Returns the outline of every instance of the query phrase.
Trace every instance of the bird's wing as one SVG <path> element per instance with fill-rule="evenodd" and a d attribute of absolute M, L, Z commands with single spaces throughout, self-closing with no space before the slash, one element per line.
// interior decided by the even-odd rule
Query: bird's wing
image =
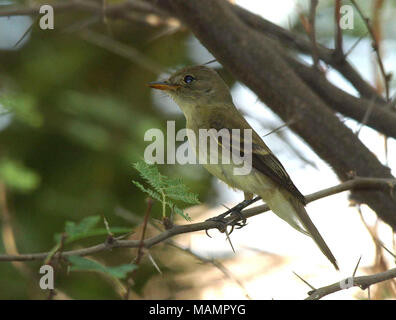
<path fill-rule="evenodd" d="M 243 156 L 243 150 L 249 150 L 249 148 L 244 148 L 244 138 L 243 129 L 252 129 L 252 146 L 251 150 L 252 154 L 252 167 L 263 174 L 288 191 L 305 205 L 306 203 L 305 198 L 294 184 L 282 164 L 265 144 L 258 134 L 256 133 L 242 116 L 238 114 L 241 118 L 239 120 L 234 117 L 228 117 L 225 124 L 221 117 L 213 117 L 210 122 L 210 128 L 214 128 L 218 131 L 222 129 L 228 129 L 230 137 L 232 137 L 233 144 L 228 140 L 223 139 L 217 141 L 223 148 L 227 148 L 238 155 Z M 232 131 L 232 129 L 241 129 L 240 135 Z M 240 145 L 240 148 L 234 147 Z"/>

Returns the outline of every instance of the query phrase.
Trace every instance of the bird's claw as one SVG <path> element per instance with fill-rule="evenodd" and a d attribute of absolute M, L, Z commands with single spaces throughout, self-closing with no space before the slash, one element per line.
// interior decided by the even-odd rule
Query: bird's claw
<path fill-rule="evenodd" d="M 219 223 L 218 230 L 223 233 L 226 230 L 228 223 L 225 219 L 225 218 L 220 215 L 220 216 L 210 218 L 205 221 L 213 221 Z M 205 230 L 206 234 L 210 237 L 210 236 L 207 231 L 209 230 Z"/>
<path fill-rule="evenodd" d="M 253 199 L 246 199 L 224 213 L 215 217 L 207 219 L 206 221 L 214 221 L 219 222 L 224 226 L 218 227 L 220 232 L 225 232 L 227 227 L 227 226 L 231 226 L 230 234 L 233 232 L 234 228 L 239 229 L 247 225 L 246 219 L 241 212 L 245 208 L 251 204 L 259 200 L 261 197 L 257 197 Z M 236 214 L 237 218 L 235 219 L 231 219 L 231 221 L 227 221 L 225 218 L 229 215 L 231 216 Z M 205 230 L 206 234 L 210 237 L 208 230 Z"/>
<path fill-rule="evenodd" d="M 231 226 L 231 230 L 227 233 L 230 234 L 235 230 L 233 229 L 240 229 L 245 226 L 247 224 L 246 220 L 240 211 L 234 210 L 231 214 L 231 216 L 236 216 L 235 221 L 231 220 L 232 221 L 227 221 L 224 216 L 221 215 L 219 216 L 207 219 L 206 221 L 214 221 L 218 223 L 219 223 L 218 230 L 223 233 L 226 232 L 228 226 Z M 208 230 L 205 230 L 206 235 L 211 238 L 211 237 L 208 232 Z M 242 221 L 237 221 L 240 220 Z"/>
<path fill-rule="evenodd" d="M 241 212 L 242 211 L 233 211 L 231 214 L 231 216 L 236 216 L 235 222 L 234 222 L 231 224 L 233 228 L 240 229 L 247 225 L 247 220 Z"/>

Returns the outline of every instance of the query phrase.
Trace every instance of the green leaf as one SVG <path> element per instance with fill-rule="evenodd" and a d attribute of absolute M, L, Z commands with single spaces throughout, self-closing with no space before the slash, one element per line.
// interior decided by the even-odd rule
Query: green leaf
<path fill-rule="evenodd" d="M 67 244 L 83 239 L 96 236 L 104 236 L 108 235 L 108 233 L 107 229 L 103 228 L 96 228 L 89 231 L 87 231 L 83 233 L 76 234 L 67 237 L 64 243 Z M 125 234 L 131 232 L 131 228 L 121 227 L 111 227 L 110 230 L 112 234 Z M 63 234 L 58 233 L 54 235 L 55 242 L 60 242 L 62 235 Z"/>
<path fill-rule="evenodd" d="M 102 272 L 107 274 L 115 278 L 120 279 L 124 279 L 127 275 L 130 272 L 137 269 L 137 265 L 131 264 L 126 264 L 118 266 L 110 267 L 105 266 L 95 261 L 78 256 L 71 256 L 67 258 L 72 264 L 70 271 L 87 271 Z"/>
<path fill-rule="evenodd" d="M 123 265 L 111 267 L 106 267 L 106 272 L 116 278 L 120 279 L 124 279 L 128 273 L 137 269 L 138 267 L 137 265 L 133 264 L 123 264 Z"/>
<path fill-rule="evenodd" d="M 138 162 L 134 164 L 135 167 L 139 172 L 142 178 L 146 180 L 146 182 L 150 184 L 158 193 L 161 193 L 165 185 L 164 184 L 163 180 L 165 177 L 160 174 L 156 166 L 147 164 L 147 163 L 143 161 Z"/>
<path fill-rule="evenodd" d="M 65 231 L 69 236 L 74 236 L 72 235 L 78 234 L 85 233 L 91 229 L 96 225 L 97 225 L 101 218 L 100 216 L 88 216 L 90 217 L 86 217 L 79 222 L 81 223 L 76 224 L 75 222 L 69 221 L 66 222 Z"/>
<path fill-rule="evenodd" d="M 40 176 L 36 173 L 30 169 L 22 165 L 20 162 L 8 159 L 3 159 L 0 163 L 0 179 L 9 187 L 20 191 L 25 192 L 31 191 L 37 188 L 40 182 Z"/>
<path fill-rule="evenodd" d="M 145 193 L 146 193 L 152 198 L 161 202 L 162 202 L 162 198 L 161 195 L 154 191 L 150 189 L 145 188 L 145 187 L 138 182 L 136 181 L 132 181 L 139 189 Z"/>
<path fill-rule="evenodd" d="M 0 104 L 7 110 L 11 112 L 15 115 L 15 118 L 31 126 L 36 127 L 40 127 L 43 123 L 43 117 L 39 112 L 36 107 L 36 102 L 32 96 L 21 94 L 17 95 L 14 94 L 10 95 L 0 95 Z"/>
<path fill-rule="evenodd" d="M 181 209 L 178 207 L 174 205 L 170 202 L 170 206 L 172 206 L 171 208 L 173 209 L 175 213 L 181 216 L 188 221 L 192 221 L 191 217 Z"/>
<path fill-rule="evenodd" d="M 82 121 L 74 119 L 67 124 L 67 133 L 73 137 L 76 141 L 88 147 L 98 151 L 106 148 L 110 145 L 111 141 L 110 135 L 108 131 L 98 124 L 92 123 Z"/>
<path fill-rule="evenodd" d="M 181 179 L 172 179 L 162 175 L 154 165 L 149 165 L 143 161 L 139 161 L 133 165 L 139 172 L 141 176 L 153 189 L 147 188 L 135 180 L 133 182 L 141 191 L 147 193 L 151 198 L 155 199 L 163 204 L 163 212 L 167 206 L 168 207 L 188 221 L 192 219 L 171 201 L 172 200 L 183 202 L 189 204 L 199 204 L 198 196 L 190 191 L 187 186 L 182 183 Z"/>
<path fill-rule="evenodd" d="M 94 236 L 105 236 L 109 233 L 106 228 L 94 228 L 102 218 L 99 216 L 90 216 L 83 219 L 78 223 L 71 221 L 67 221 L 65 225 L 65 232 L 67 235 L 65 242 L 67 244 L 75 241 Z M 127 233 L 131 231 L 130 228 L 120 227 L 110 227 L 110 231 L 114 234 Z M 62 235 L 59 233 L 54 236 L 56 243 L 60 242 Z"/>
<path fill-rule="evenodd" d="M 173 182 L 172 180 L 172 183 L 176 183 L 169 186 L 165 189 L 166 191 L 167 196 L 172 199 L 182 201 L 186 203 L 193 204 L 197 204 L 201 203 L 199 202 L 197 194 L 196 194 L 189 192 L 189 191 L 188 187 L 183 184 L 180 180 L 176 180 Z"/>

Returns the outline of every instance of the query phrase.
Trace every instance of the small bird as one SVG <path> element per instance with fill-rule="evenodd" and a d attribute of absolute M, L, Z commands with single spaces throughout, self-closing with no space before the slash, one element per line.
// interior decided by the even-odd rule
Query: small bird
<path fill-rule="evenodd" d="M 217 136 L 211 135 L 210 139 L 215 139 L 219 149 L 228 148 L 231 152 L 243 155 L 247 148 L 240 147 L 245 143 L 250 143 L 251 170 L 248 174 L 240 175 L 235 174 L 236 163 L 232 161 L 227 162 L 219 156 L 216 164 L 208 160 L 203 165 L 209 172 L 233 188 L 241 190 L 245 193 L 245 198 L 250 198 L 255 194 L 260 196 L 268 205 L 271 210 L 297 230 L 312 237 L 322 252 L 338 270 L 337 262 L 327 245 L 305 210 L 306 200 L 294 184 L 283 166 L 259 136 L 251 127 L 234 105 L 229 89 L 226 84 L 216 71 L 205 66 L 194 66 L 185 68 L 170 76 L 166 81 L 152 82 L 147 85 L 152 88 L 162 90 L 170 95 L 184 113 L 186 120 L 186 127 L 199 136 L 200 129 L 228 130 L 231 138 L 235 137 L 235 129 L 243 130 L 250 129 L 252 133 L 251 139 L 244 142 L 244 138 L 238 137 L 241 144 L 237 144 L 239 151 L 228 139 L 221 139 Z M 193 147 L 199 155 L 198 145 L 196 142 Z"/>

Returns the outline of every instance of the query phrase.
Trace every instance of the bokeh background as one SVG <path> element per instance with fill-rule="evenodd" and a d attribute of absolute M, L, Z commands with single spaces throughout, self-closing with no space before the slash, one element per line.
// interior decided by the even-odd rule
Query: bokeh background
<path fill-rule="evenodd" d="M 157 21 L 155 17 L 138 13 L 129 21 L 100 18 L 86 13 L 64 13 L 55 14 L 55 30 L 41 30 L 35 17 L 25 16 L 0 17 L 0 187 L 1 223 L 0 253 L 32 253 L 49 251 L 55 244 L 54 235 L 63 231 L 67 221 L 79 222 L 85 217 L 96 215 L 104 216 L 111 226 L 130 228 L 134 237 L 138 233 L 146 207 L 146 197 L 131 181 L 140 179 L 132 164 L 141 159 L 148 144 L 143 138 L 147 129 L 158 128 L 166 132 L 166 120 L 176 120 L 176 129 L 184 128 L 185 121 L 177 106 L 163 94 L 150 91 L 145 83 L 158 79 L 183 66 L 206 63 L 214 58 L 177 20 Z M 179 249 L 162 243 L 149 251 L 154 263 L 146 256 L 130 280 L 118 280 L 98 272 L 69 272 L 64 264 L 56 268 L 56 299 L 121 299 L 126 282 L 131 286 L 130 299 L 241 299 L 245 298 L 264 299 L 304 298 L 309 288 L 294 275 L 293 271 L 318 286 L 329 284 L 351 274 L 361 255 L 359 274 L 371 273 L 378 262 L 378 253 L 387 266 L 393 265 L 392 256 L 376 252 L 369 230 L 373 232 L 391 249 L 393 241 L 391 228 L 377 220 L 375 214 L 362 205 L 361 216 L 355 206 L 350 206 L 347 194 L 343 193 L 309 204 L 308 211 L 340 263 L 341 273 L 335 272 L 310 239 L 301 235 L 270 213 L 250 219 L 248 225 L 231 236 L 237 253 L 232 251 L 223 234 L 214 231 L 211 239 L 200 233 L 175 238 Z M 307 145 L 287 128 L 263 138 L 285 166 L 298 187 L 305 194 L 335 185 L 338 181 L 331 168 L 318 158 Z M 221 204 L 231 206 L 244 198 L 241 193 L 232 191 L 213 178 L 200 165 L 158 165 L 160 172 L 172 178 L 180 177 L 193 192 L 197 193 L 202 204 L 187 210 L 195 222 L 225 211 Z M 19 263 L 0 262 L 0 299 L 45 299 L 49 294 L 38 287 L 40 261 Z M 258 98 L 217 63 L 212 63 L 230 87 L 235 103 L 262 137 L 283 124 Z M 237 4 L 297 33 L 305 33 L 300 17 L 308 15 L 309 1 L 301 0 L 258 1 L 239 0 Z M 355 14 L 354 29 L 344 31 L 344 44 L 347 49 L 364 36 L 348 58 L 370 83 L 376 85 L 377 74 L 370 41 L 362 20 Z M 389 71 L 396 71 L 395 1 L 386 1 L 380 15 L 383 32 L 382 46 L 385 68 Z M 374 153 L 396 173 L 396 142 L 388 139 L 388 157 L 385 156 L 383 137 L 373 130 L 363 127 L 358 135 Z M 317 12 L 317 36 L 320 43 L 332 47 L 334 37 L 333 0 L 321 0 Z M 110 267 L 134 261 L 136 250 L 118 249 L 94 255 L 93 259 Z M 368 294 L 357 289 L 341 292 L 328 298 L 366 298 Z M 351 93 L 357 94 L 336 72 L 329 70 L 328 76 L 335 84 Z M 65 248 L 79 248 L 103 242 L 104 236 L 86 238 Z M 392 284 L 378 288 L 377 298 L 395 298 L 395 288 Z M 373 1 L 358 0 L 368 17 L 372 14 Z M 9 4 L 38 5 L 38 1 L 19 2 L 0 1 L 0 11 Z M 151 219 L 160 219 L 161 205 L 154 202 Z M 341 117 L 354 131 L 361 127 L 355 121 Z M 208 262 L 211 258 L 222 265 L 223 270 Z M 159 232 L 150 226 L 146 236 Z M 191 249 L 192 254 L 184 252 L 179 247 Z M 394 94 L 396 85 L 393 80 L 391 87 Z"/>

